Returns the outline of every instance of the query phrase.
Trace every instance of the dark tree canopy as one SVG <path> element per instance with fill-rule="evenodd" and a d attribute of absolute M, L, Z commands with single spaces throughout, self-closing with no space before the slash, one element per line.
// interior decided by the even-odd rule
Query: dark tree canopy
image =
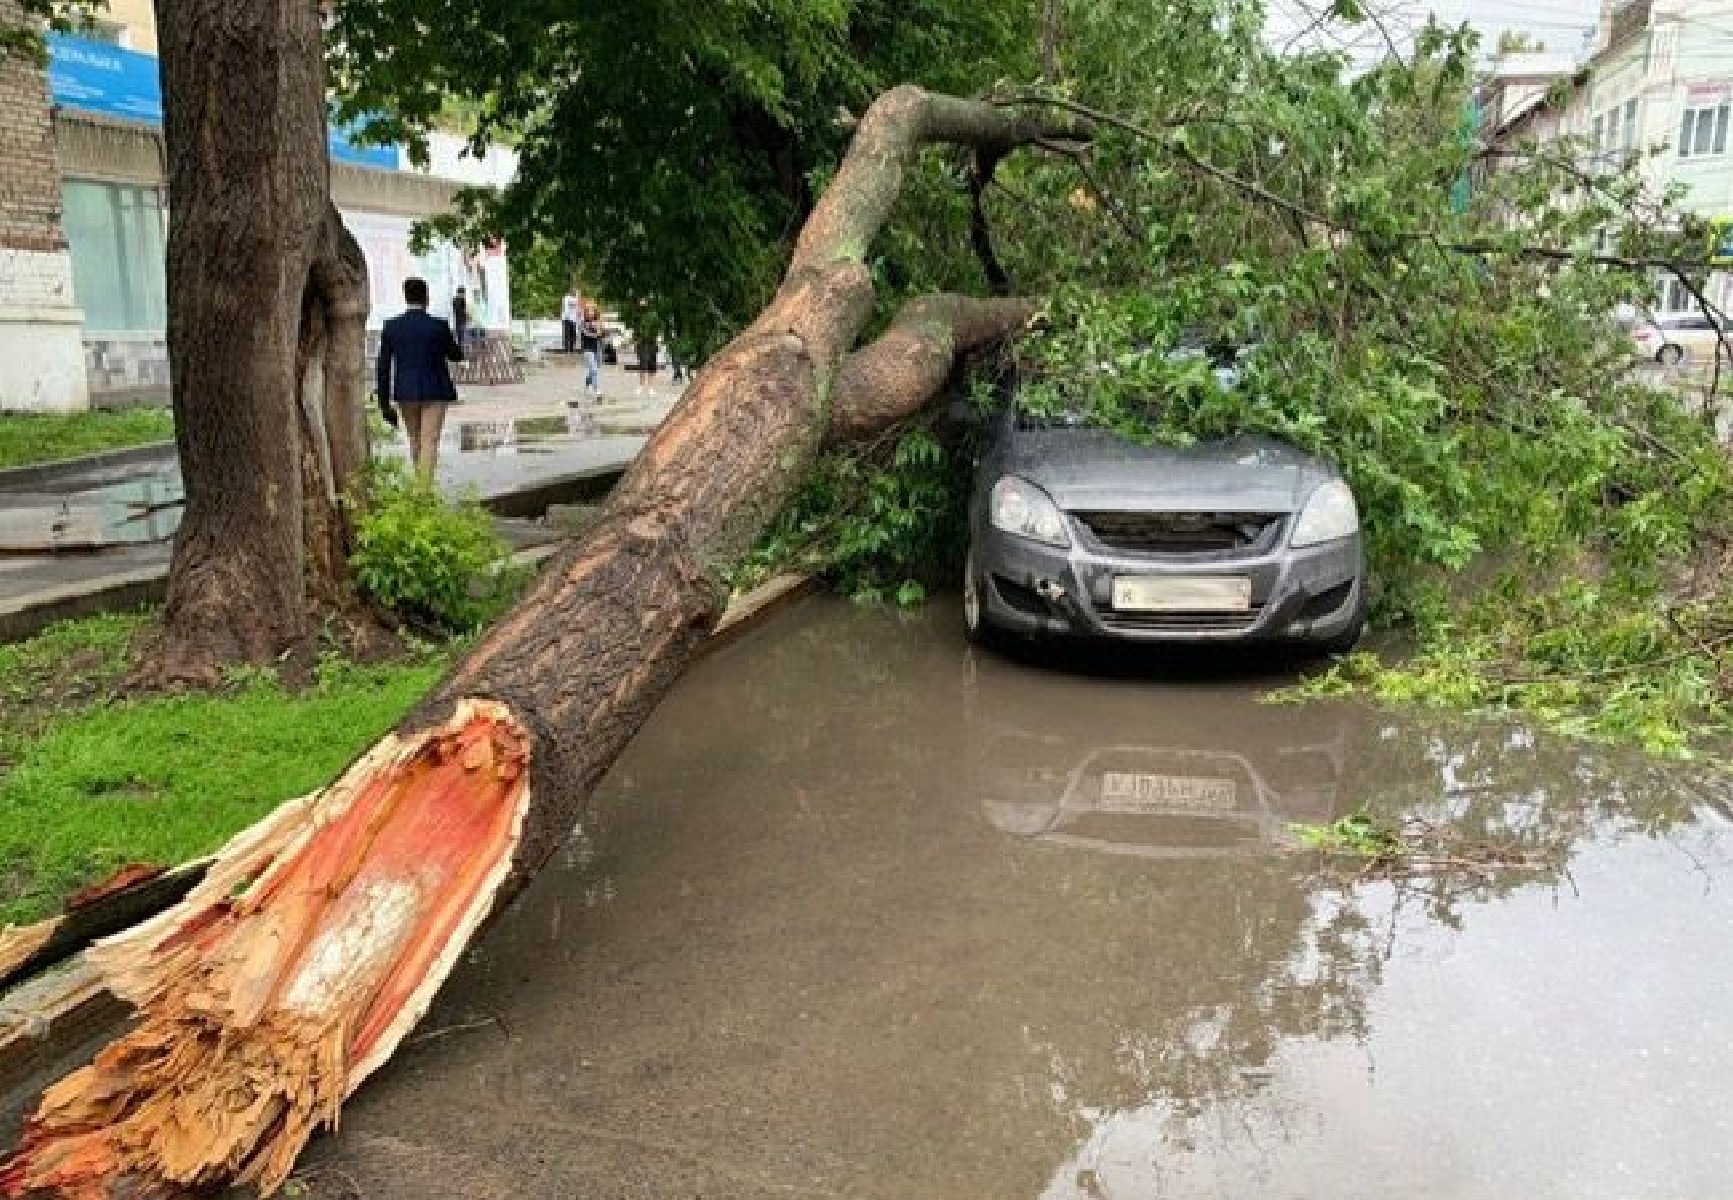
<path fill-rule="evenodd" d="M 476 145 L 509 138 L 523 154 L 518 182 L 498 203 L 476 196 L 468 212 L 477 224 L 521 246 L 540 241 L 579 271 L 588 288 L 626 309 L 648 300 L 660 320 L 691 339 L 710 343 L 749 320 L 774 292 L 792 240 L 849 138 L 839 112 L 861 113 L 880 90 L 905 81 L 959 94 L 979 93 L 1002 78 L 1031 76 L 1038 38 L 1034 6 L 1001 0 L 772 0 L 726 5 L 658 0 L 631 4 L 536 0 L 510 5 L 383 0 L 340 7 L 332 40 L 333 83 L 352 113 L 390 113 L 378 132 L 408 138 L 452 113 L 451 97 L 461 98 Z"/>

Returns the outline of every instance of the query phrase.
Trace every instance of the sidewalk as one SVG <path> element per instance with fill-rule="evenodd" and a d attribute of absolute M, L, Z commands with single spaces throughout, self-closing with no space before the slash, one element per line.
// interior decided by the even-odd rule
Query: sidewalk
<path fill-rule="evenodd" d="M 0 472 L 0 641 L 24 636 L 51 620 L 142 604 L 159 595 L 166 577 L 172 535 L 179 521 L 184 491 L 171 446 L 158 455 L 127 463 L 96 465 L 47 480 L 7 481 Z M 627 465 L 679 396 L 663 375 L 661 386 L 644 395 L 634 394 L 634 378 L 614 367 L 606 372 L 603 403 L 570 407 L 567 400 L 582 397 L 582 372 L 563 363 L 531 368 L 524 384 L 466 388 L 447 418 L 437 482 L 451 496 L 473 495 L 519 517 L 587 476 L 606 475 Z M 400 431 L 381 451 L 401 457 L 407 452 L 406 437 Z"/>

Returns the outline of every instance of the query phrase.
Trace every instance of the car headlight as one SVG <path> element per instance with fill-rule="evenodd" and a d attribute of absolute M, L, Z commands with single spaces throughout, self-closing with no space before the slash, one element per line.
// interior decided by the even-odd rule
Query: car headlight
<path fill-rule="evenodd" d="M 1070 544 L 1064 517 L 1051 498 L 1035 485 L 1015 476 L 1004 476 L 996 483 L 991 494 L 990 519 L 992 525 L 1000 530 L 1054 546 L 1064 547 Z"/>
<path fill-rule="evenodd" d="M 1357 532 L 1360 526 L 1356 502 L 1348 485 L 1340 480 L 1333 480 L 1317 488 L 1306 502 L 1290 538 L 1291 545 L 1297 547 L 1309 546 L 1347 537 Z"/>

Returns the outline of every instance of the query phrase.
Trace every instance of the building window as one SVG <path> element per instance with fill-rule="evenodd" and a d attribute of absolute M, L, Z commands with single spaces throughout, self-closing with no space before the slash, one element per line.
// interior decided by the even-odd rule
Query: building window
<path fill-rule="evenodd" d="M 1621 125 L 1621 109 L 1616 106 L 1607 113 L 1607 132 L 1605 146 L 1606 151 L 1618 151 L 1623 144 Z"/>
<path fill-rule="evenodd" d="M 1679 158 L 1725 154 L 1727 146 L 1730 104 L 1725 102 L 1713 107 L 1687 108 L 1683 113 L 1679 142 Z"/>
<path fill-rule="evenodd" d="M 1663 283 L 1661 299 L 1661 311 L 1670 314 L 1696 311 L 1696 302 L 1689 289 L 1675 277 L 1668 277 Z"/>
<path fill-rule="evenodd" d="M 1636 99 L 1631 99 L 1624 105 L 1623 132 L 1623 138 L 1622 149 L 1631 150 L 1637 141 L 1637 115 L 1638 103 Z"/>
<path fill-rule="evenodd" d="M 1591 148 L 1598 153 L 1604 148 L 1604 128 L 1605 120 L 1604 115 L 1598 115 L 1593 119 L 1591 138 Z"/>
<path fill-rule="evenodd" d="M 64 225 L 72 259 L 76 299 L 84 311 L 87 331 L 161 334 L 166 328 L 166 256 L 164 216 L 157 189 L 69 180 L 64 184 Z"/>
<path fill-rule="evenodd" d="M 128 47 L 127 29 L 125 25 L 111 21 L 95 20 L 88 25 L 77 28 L 77 32 L 82 36 L 93 41 L 124 48 Z"/>

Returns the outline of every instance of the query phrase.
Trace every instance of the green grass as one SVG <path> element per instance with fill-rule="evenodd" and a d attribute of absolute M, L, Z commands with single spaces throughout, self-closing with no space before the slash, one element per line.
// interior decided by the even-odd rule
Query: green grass
<path fill-rule="evenodd" d="M 33 414 L 0 414 L 0 469 L 28 465 L 173 439 L 174 433 L 172 414 L 164 408 L 135 408 L 117 411 L 95 411 L 63 415 Z"/>
<path fill-rule="evenodd" d="M 326 784 L 359 752 L 389 729 L 434 683 L 447 663 L 447 650 L 432 650 L 411 661 L 362 667 L 333 656 L 320 662 L 313 685 L 292 694 L 264 672 L 239 675 L 232 690 L 214 694 L 126 699 L 117 695 L 129 644 L 147 618 L 108 616 L 62 624 L 21 645 L 0 647 L 0 813 L 0 923 L 33 920 L 55 911 L 66 895 L 132 861 L 175 865 L 211 851 L 280 802 Z"/>

